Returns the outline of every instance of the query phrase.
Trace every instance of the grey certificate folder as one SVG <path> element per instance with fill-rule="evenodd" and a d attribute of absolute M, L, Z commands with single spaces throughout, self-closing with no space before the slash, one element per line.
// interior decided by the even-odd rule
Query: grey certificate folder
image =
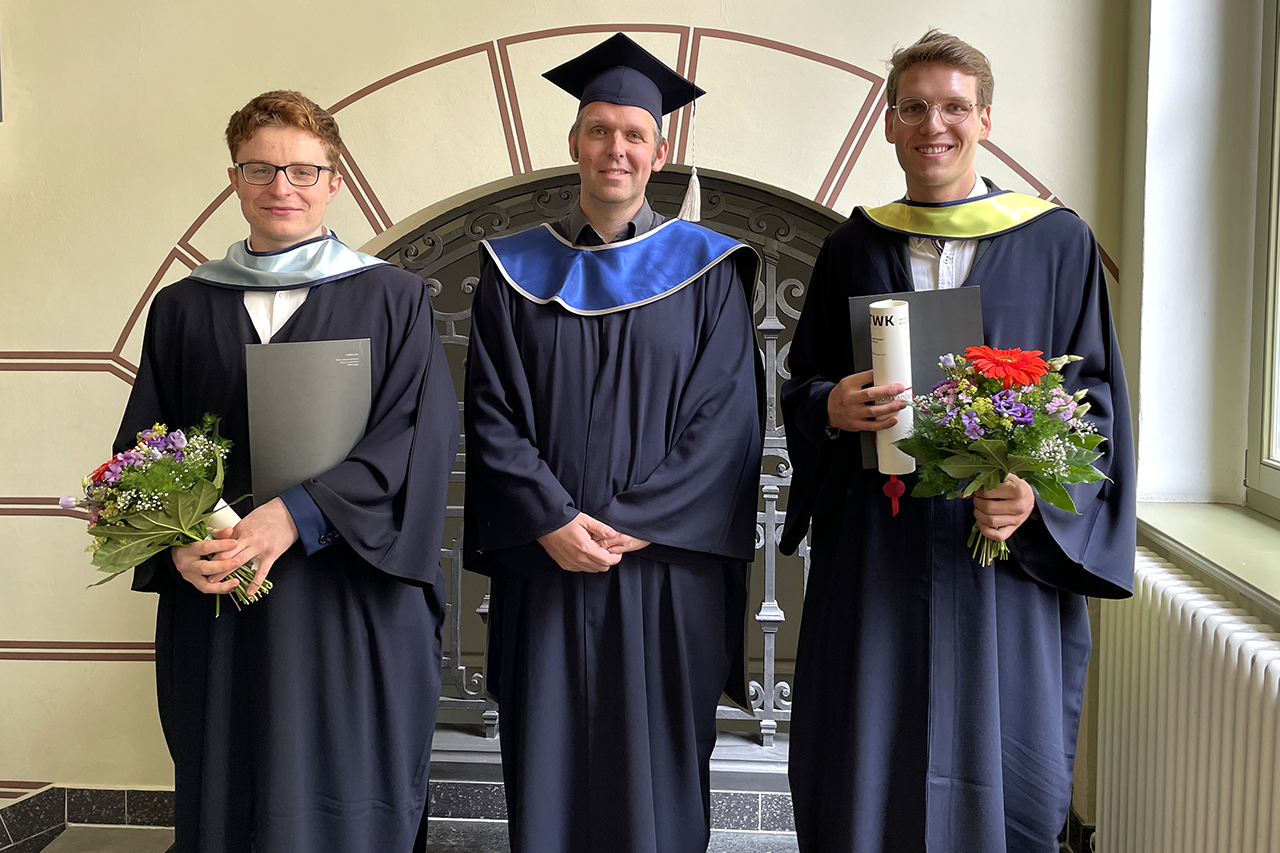
<path fill-rule="evenodd" d="M 945 377 L 937 361 L 946 353 L 961 354 L 968 346 L 980 346 L 984 344 L 980 290 L 978 286 L 966 286 L 946 290 L 898 292 L 848 298 L 849 306 L 855 373 L 872 369 L 870 318 L 869 304 L 886 299 L 904 300 L 909 303 L 911 335 L 911 358 L 913 393 L 920 394 L 926 393 Z M 864 431 L 861 435 L 863 468 L 876 468 L 877 464 L 874 434 Z"/>
<path fill-rule="evenodd" d="M 290 488 L 338 465 L 365 434 L 371 403 L 370 340 L 360 339 L 246 345 L 246 363 L 251 464 L 254 505 L 258 507 Z"/>

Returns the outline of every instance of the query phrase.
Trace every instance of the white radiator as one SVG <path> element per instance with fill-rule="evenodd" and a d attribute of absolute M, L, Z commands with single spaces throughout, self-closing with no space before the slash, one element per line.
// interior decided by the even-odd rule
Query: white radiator
<path fill-rule="evenodd" d="M 1280 635 L 1151 551 L 1137 551 L 1134 599 L 1103 602 L 1100 634 L 1099 755 L 1096 849 L 1100 853 L 1280 853 Z"/>

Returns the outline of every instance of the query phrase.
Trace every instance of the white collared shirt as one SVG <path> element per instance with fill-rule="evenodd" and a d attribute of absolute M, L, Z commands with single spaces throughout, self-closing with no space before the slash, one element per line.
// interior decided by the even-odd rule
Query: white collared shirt
<path fill-rule="evenodd" d="M 254 291 L 246 290 L 243 295 L 243 302 L 262 344 L 269 343 L 271 339 L 306 301 L 310 291 L 310 287 L 299 287 L 294 289 L 274 291 Z M 323 233 L 329 234 L 327 227 Z"/>
<path fill-rule="evenodd" d="M 909 237 L 909 247 L 912 279 L 916 291 L 948 289 L 963 285 L 973 265 L 978 241 L 954 239 L 945 241 L 940 252 L 934 239 L 924 237 Z M 988 190 L 985 183 L 975 171 L 975 183 L 967 198 L 972 198 L 986 194 Z"/>
<path fill-rule="evenodd" d="M 310 291 L 310 287 L 299 287 L 295 289 L 274 291 L 245 291 L 243 295 L 245 307 L 252 321 L 261 343 L 269 343 L 271 339 L 301 306 L 305 301 Z"/>

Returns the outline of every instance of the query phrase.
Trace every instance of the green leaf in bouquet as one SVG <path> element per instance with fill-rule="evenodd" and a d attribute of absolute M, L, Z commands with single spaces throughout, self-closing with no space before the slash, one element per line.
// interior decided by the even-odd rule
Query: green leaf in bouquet
<path fill-rule="evenodd" d="M 215 473 L 212 484 L 220 496 L 224 486 L 225 468 L 224 463 L 221 457 L 215 454 Z"/>
<path fill-rule="evenodd" d="M 155 520 L 157 513 L 150 511 L 145 512 L 133 512 L 122 516 L 118 516 L 109 523 L 100 522 L 90 527 L 88 531 L 90 535 L 109 539 L 126 540 L 144 538 L 158 533 L 169 534 L 172 528 Z"/>
<path fill-rule="evenodd" d="M 1038 497 L 1056 508 L 1075 514 L 1079 514 L 1070 495 L 1062 485 L 1052 478 L 1041 474 L 1029 474 L 1024 479 L 1032 486 Z"/>
<path fill-rule="evenodd" d="M 1043 460 L 1013 455 L 1009 455 L 1008 460 L 1010 464 L 1008 472 L 1021 475 L 1025 472 L 1042 472 L 1046 464 Z"/>
<path fill-rule="evenodd" d="M 1110 480 L 1102 472 L 1090 465 L 1086 465 L 1078 466 L 1069 464 L 1067 476 L 1062 478 L 1061 482 L 1066 483 L 1090 483 L 1105 479 Z"/>
<path fill-rule="evenodd" d="M 200 479 L 194 484 L 191 491 L 197 500 L 198 516 L 202 519 L 212 513 L 221 495 L 221 487 L 215 483 L 208 480 Z"/>
<path fill-rule="evenodd" d="M 955 454 L 940 463 L 939 467 L 948 475 L 958 480 L 964 480 L 997 470 L 997 466 L 988 460 L 966 452 Z"/>
<path fill-rule="evenodd" d="M 171 522 L 177 526 L 182 532 L 189 532 L 203 517 L 201 496 L 196 488 L 188 491 L 172 493 L 166 503 L 169 510 Z"/>
<path fill-rule="evenodd" d="M 923 463 L 936 465 L 949 456 L 947 451 L 942 450 L 918 433 L 913 433 L 912 435 L 893 443 L 898 449 Z"/>
<path fill-rule="evenodd" d="M 120 572 L 134 567 L 175 543 L 173 537 L 155 533 L 147 537 L 116 540 L 109 539 L 93 552 L 92 564 L 102 570 Z"/>
<path fill-rule="evenodd" d="M 1093 450 L 1106 439 L 1101 434 L 1095 433 L 1085 434 L 1077 433 L 1073 433 L 1068 436 L 1070 443 L 1088 450 Z"/>
<path fill-rule="evenodd" d="M 100 569 L 100 571 L 110 571 L 109 575 L 101 580 L 93 584 L 90 584 L 88 588 L 100 586 L 113 580 L 126 571 L 128 571 L 128 569 L 119 570 L 119 571 L 113 569 L 109 570 L 105 569 Z"/>
<path fill-rule="evenodd" d="M 1081 449 L 1069 446 L 1065 454 L 1065 461 L 1068 466 L 1077 467 L 1089 466 L 1095 461 L 1103 456 L 1102 452 Z"/>
<path fill-rule="evenodd" d="M 921 498 L 926 498 L 944 494 L 948 491 L 948 487 L 926 479 L 920 479 L 910 493 L 912 497 Z"/>
<path fill-rule="evenodd" d="M 976 453 L 990 461 L 995 467 L 1007 472 L 1010 466 L 1007 448 L 1004 442 L 992 439 L 980 439 L 969 445 Z"/>

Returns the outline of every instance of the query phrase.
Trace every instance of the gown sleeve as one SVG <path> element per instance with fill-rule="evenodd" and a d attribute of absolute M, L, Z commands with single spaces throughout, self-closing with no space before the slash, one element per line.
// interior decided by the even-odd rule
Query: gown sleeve
<path fill-rule="evenodd" d="M 596 516 L 617 530 L 659 545 L 734 560 L 750 560 L 754 557 L 755 521 L 761 457 L 762 431 L 758 401 L 757 354 L 749 310 L 740 273 L 733 263 L 723 262 L 706 273 L 703 283 L 708 318 L 694 367 L 684 387 L 676 417 L 676 430 L 669 451 L 646 479 L 616 494 Z"/>
<path fill-rule="evenodd" d="M 146 320 L 139 368 L 113 446 L 113 454 L 133 447 L 137 440 L 137 433 L 159 422 L 178 428 L 180 418 L 179 403 L 164 387 L 166 357 L 169 342 L 162 336 L 175 334 L 175 330 L 165 321 L 170 303 L 169 294 L 162 290 L 153 301 Z M 164 549 L 133 569 L 132 590 L 158 593 L 169 589 L 178 577 L 168 550 Z"/>
<path fill-rule="evenodd" d="M 791 376 L 782 386 L 780 399 L 785 426 L 792 481 L 780 549 L 787 554 L 794 553 L 808 529 L 811 516 L 823 506 L 839 506 L 839 497 L 824 494 L 845 480 L 843 472 L 860 457 L 860 437 L 852 433 L 827 434 L 827 400 L 833 388 L 844 376 L 854 373 L 852 341 L 848 318 L 847 295 L 840 286 L 843 233 L 836 231 L 825 241 L 814 267 L 806 299 L 789 349 L 788 364 Z"/>
<path fill-rule="evenodd" d="M 1110 479 L 1066 486 L 1080 515 L 1074 515 L 1037 500 L 1040 520 L 1029 519 L 1007 543 L 1023 570 L 1040 582 L 1074 593 L 1101 598 L 1124 598 L 1132 594 L 1134 556 L 1136 544 L 1136 493 L 1130 407 L 1120 353 L 1112 320 L 1101 259 L 1095 236 L 1081 221 L 1062 247 L 1057 284 L 1053 292 L 1054 329 L 1051 355 L 1074 354 L 1084 358 L 1063 370 L 1064 386 L 1072 391 L 1089 390 L 1085 400 L 1092 405 L 1086 416 L 1106 439 L 1098 448 L 1104 455 L 1093 464 Z"/>
<path fill-rule="evenodd" d="M 373 392 L 369 423 L 364 436 L 339 465 L 301 484 L 343 541 L 373 567 L 408 582 L 431 585 L 439 574 L 439 550 L 442 538 L 448 484 L 458 442 L 458 411 L 454 388 L 425 285 L 416 280 L 406 291 L 412 295 L 388 305 L 386 368 Z M 410 275 L 397 270 L 388 270 L 397 275 Z"/>
<path fill-rule="evenodd" d="M 465 420 L 467 453 L 466 502 L 466 542 L 468 567 L 487 574 L 495 569 L 482 554 L 520 547 L 522 560 L 503 561 L 511 565 L 533 562 L 546 569 L 555 566 L 535 539 L 570 523 L 579 512 L 572 498 L 541 457 L 535 443 L 533 391 L 528 382 L 513 329 L 509 289 L 500 282 L 488 254 L 481 252 L 481 276 L 472 304 L 471 332 L 467 363 Z"/>

